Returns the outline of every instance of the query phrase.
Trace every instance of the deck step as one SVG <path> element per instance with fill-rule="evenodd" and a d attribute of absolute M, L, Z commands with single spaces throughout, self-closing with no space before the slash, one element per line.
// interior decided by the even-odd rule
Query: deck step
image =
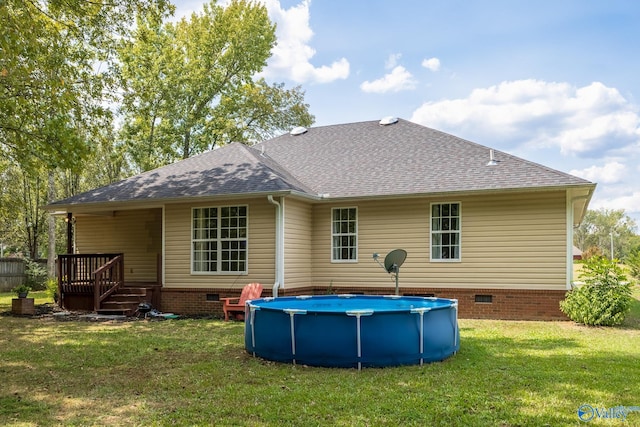
<path fill-rule="evenodd" d="M 115 294 L 114 294 L 109 297 L 109 301 L 114 302 L 132 302 L 139 303 L 144 301 L 146 297 L 146 293 L 145 295 L 133 294 L 121 294 L 117 293 Z"/>
<path fill-rule="evenodd" d="M 96 311 L 99 314 L 118 314 L 128 316 L 135 316 L 139 303 L 147 302 L 147 292 L 146 288 L 128 287 L 122 287 L 104 301 L 103 300 L 101 309 Z"/>
<path fill-rule="evenodd" d="M 142 295 L 146 296 L 147 292 L 147 289 L 143 287 L 120 287 L 116 293 L 117 294 L 138 295 Z"/>

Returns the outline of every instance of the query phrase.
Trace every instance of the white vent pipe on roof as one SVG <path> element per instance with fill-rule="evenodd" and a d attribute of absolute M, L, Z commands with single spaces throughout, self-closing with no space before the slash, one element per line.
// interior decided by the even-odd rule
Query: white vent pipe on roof
<path fill-rule="evenodd" d="M 490 155 L 490 159 L 488 163 L 487 162 L 487 166 L 494 166 L 498 164 L 498 162 L 495 158 L 494 151 L 493 149 L 490 149 L 489 153 Z"/>

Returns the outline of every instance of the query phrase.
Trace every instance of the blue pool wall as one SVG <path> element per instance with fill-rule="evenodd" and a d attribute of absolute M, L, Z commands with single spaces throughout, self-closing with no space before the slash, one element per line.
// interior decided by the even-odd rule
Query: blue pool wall
<path fill-rule="evenodd" d="M 440 298 L 350 295 L 332 295 L 328 296 L 265 298 L 248 302 L 245 320 L 245 348 L 247 352 L 265 359 L 281 362 L 316 366 L 350 368 L 377 367 L 420 364 L 443 360 L 455 354 L 460 348 L 459 330 L 457 320 L 457 301 Z M 358 346 L 358 322 L 360 322 L 360 345 Z"/>

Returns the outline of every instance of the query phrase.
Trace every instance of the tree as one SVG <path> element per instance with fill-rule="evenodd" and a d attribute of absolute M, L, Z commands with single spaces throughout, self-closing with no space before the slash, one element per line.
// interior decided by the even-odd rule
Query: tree
<path fill-rule="evenodd" d="M 634 220 L 625 214 L 624 209 L 616 210 L 601 209 L 599 210 L 588 210 L 581 224 L 574 234 L 574 244 L 579 248 L 584 251 L 592 247 L 597 247 L 601 253 L 605 254 L 611 257 L 611 243 L 613 240 L 613 257 L 622 259 L 628 255 L 635 241 L 635 236 L 636 224 Z"/>
<path fill-rule="evenodd" d="M 0 156 L 20 166 L 8 169 L 9 175 L 17 179 L 8 183 L 13 193 L 6 196 L 14 202 L 8 205 L 11 209 L 0 209 L 0 213 L 7 219 L 2 237 L 13 241 L 24 240 L 31 256 L 37 257 L 44 226 L 43 213 L 40 207 L 47 199 L 42 197 L 44 187 L 49 186 L 49 198 L 54 197 L 55 180 L 42 177 L 53 178 L 56 169 L 70 170 L 77 174 L 81 165 L 91 154 L 96 135 L 104 129 L 111 127 L 111 112 L 107 103 L 111 99 L 115 81 L 107 65 L 114 60 L 115 43 L 129 33 L 137 13 L 161 16 L 172 9 L 167 0 L 1 0 L 0 5 L 0 115 Z M 51 243 L 56 222 L 49 221 Z M 22 221 L 24 229 L 16 227 Z M 55 251 L 50 242 L 49 252 Z"/>
<path fill-rule="evenodd" d="M 239 96 L 232 97 L 226 96 L 221 98 L 218 110 L 220 114 L 211 129 L 212 145 L 222 145 L 230 141 L 251 143 L 275 137 L 283 131 L 295 126 L 310 126 L 315 118 L 308 113 L 308 106 L 304 102 L 304 93 L 299 85 L 287 91 L 282 83 L 269 86 L 263 78 L 239 88 Z"/>
<path fill-rule="evenodd" d="M 98 0 L 94 1 L 74 0 L 59 1 L 49 0 L 5 0 L 0 3 L 0 115 L 0 154 L 15 161 L 20 161 L 23 167 L 36 167 L 38 161 L 50 167 L 75 167 L 89 151 L 92 131 L 106 126 L 104 120 L 110 115 L 105 102 L 113 82 L 107 68 L 99 66 L 112 60 L 115 42 L 128 32 L 136 12 L 162 14 L 169 8 L 165 0 Z"/>
<path fill-rule="evenodd" d="M 245 142 L 253 141 L 295 125 L 309 125 L 314 121 L 303 101 L 304 95 L 300 88 L 285 90 L 282 84 L 269 85 L 263 80 L 254 81 L 254 76 L 263 69 L 276 41 L 274 25 L 269 21 L 266 8 L 262 5 L 242 0 L 233 0 L 225 8 L 213 2 L 204 6 L 203 12 L 175 23 L 164 23 L 156 17 L 142 16 L 132 41 L 124 41 L 119 51 L 120 61 L 119 73 L 124 91 L 121 111 L 124 123 L 121 134 L 133 162 L 140 170 L 147 170 L 188 157 L 234 140 Z"/>
<path fill-rule="evenodd" d="M 38 258 L 42 255 L 41 246 L 45 236 L 46 218 L 46 213 L 41 207 L 47 202 L 47 175 L 43 168 L 36 169 L 32 168 L 27 169 L 15 164 L 5 169 L 0 180 L 4 190 L 1 195 L 0 202 L 4 209 L 2 215 L 4 240 L 17 246 L 27 256 L 32 259 Z"/>

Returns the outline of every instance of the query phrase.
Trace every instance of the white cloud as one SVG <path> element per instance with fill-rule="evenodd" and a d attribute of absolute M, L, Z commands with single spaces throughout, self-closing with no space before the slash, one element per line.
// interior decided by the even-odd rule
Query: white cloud
<path fill-rule="evenodd" d="M 284 77 L 299 83 L 325 83 L 340 79 L 345 79 L 349 76 L 350 64 L 346 58 L 340 58 L 329 65 L 315 66 L 310 62 L 316 53 L 309 43 L 313 35 L 309 20 L 309 12 L 310 0 L 304 0 L 297 5 L 285 10 L 280 6 L 280 0 L 263 0 L 271 20 L 277 24 L 276 30 L 277 44 L 273 50 L 267 66 L 262 75 L 268 77 Z"/>
<path fill-rule="evenodd" d="M 492 145 L 526 145 L 532 148 L 559 147 L 563 154 L 575 154 L 585 156 L 600 156 L 605 152 L 640 142 L 640 118 L 637 107 L 630 103 L 615 89 L 598 82 L 579 88 L 563 83 L 548 82 L 537 80 L 504 81 L 495 86 L 473 90 L 467 98 L 427 102 L 413 112 L 412 121 L 441 129 Z"/>
<path fill-rule="evenodd" d="M 399 53 L 395 53 L 397 54 L 391 54 L 385 63 L 385 69 L 391 70 L 397 66 L 400 59 L 402 55 Z"/>
<path fill-rule="evenodd" d="M 595 198 L 590 204 L 589 209 L 599 209 L 603 208 L 610 209 L 624 209 L 626 214 L 636 214 L 640 213 L 640 191 L 635 191 L 631 192 L 627 192 L 626 194 L 613 197 L 603 197 Z"/>
<path fill-rule="evenodd" d="M 425 68 L 426 68 L 434 72 L 437 72 L 440 68 L 441 63 L 439 59 L 435 57 L 427 59 L 423 60 L 421 65 Z"/>
<path fill-rule="evenodd" d="M 396 92 L 413 89 L 416 87 L 416 82 L 411 73 L 402 66 L 398 65 L 392 71 L 381 78 L 371 81 L 364 81 L 360 86 L 361 90 L 368 93 L 381 93 Z"/>
<path fill-rule="evenodd" d="M 595 165 L 581 170 L 571 170 L 569 173 L 573 175 L 578 176 L 593 182 L 605 184 L 613 184 L 621 182 L 625 177 L 627 170 L 625 165 L 617 161 L 612 161 L 600 166 Z"/>

